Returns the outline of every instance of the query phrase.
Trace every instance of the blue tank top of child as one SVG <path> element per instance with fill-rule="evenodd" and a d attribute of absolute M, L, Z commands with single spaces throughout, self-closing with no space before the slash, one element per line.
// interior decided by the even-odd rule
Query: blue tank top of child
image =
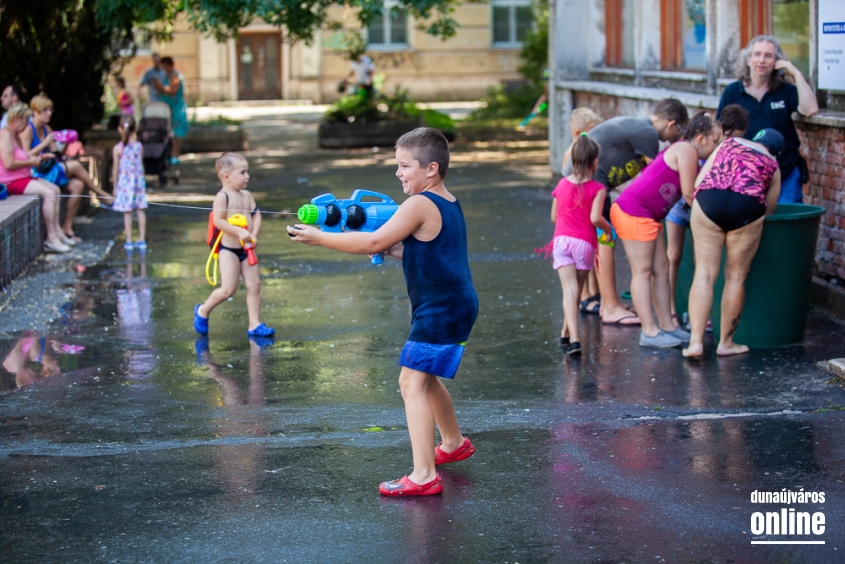
<path fill-rule="evenodd" d="M 450 202 L 437 195 L 424 192 L 419 195 L 426 197 L 436 205 L 441 215 L 442 226 L 438 235 L 431 241 L 423 242 L 410 235 L 403 242 L 404 246 L 402 264 L 412 308 L 411 331 L 408 340 L 433 344 L 451 345 L 466 342 L 478 313 L 478 298 L 474 287 L 468 262 L 466 224 L 459 201 Z"/>

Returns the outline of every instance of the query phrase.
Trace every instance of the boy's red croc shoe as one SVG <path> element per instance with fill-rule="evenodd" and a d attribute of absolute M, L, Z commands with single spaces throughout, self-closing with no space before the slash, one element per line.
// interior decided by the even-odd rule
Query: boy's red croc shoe
<path fill-rule="evenodd" d="M 407 475 L 398 480 L 390 481 L 381 483 L 379 487 L 379 491 L 382 495 L 399 497 L 435 495 L 443 493 L 443 487 L 441 478 L 438 473 L 433 480 L 425 484 L 419 485 L 411 481 Z"/>
<path fill-rule="evenodd" d="M 442 443 L 441 443 L 435 447 L 435 465 L 440 465 L 448 463 L 456 462 L 467 459 L 473 455 L 476 450 L 468 438 L 464 436 L 464 441 L 460 447 L 451 453 L 447 453 L 441 449 Z"/>

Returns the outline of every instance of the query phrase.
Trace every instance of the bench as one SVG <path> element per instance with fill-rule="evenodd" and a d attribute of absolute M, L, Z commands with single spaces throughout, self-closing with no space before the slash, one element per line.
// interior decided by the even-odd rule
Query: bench
<path fill-rule="evenodd" d="M 12 195 L 4 200 L 0 200 L 0 290 L 5 290 L 14 278 L 24 270 L 42 251 L 44 239 L 44 227 L 41 211 L 41 198 L 22 195 Z"/>

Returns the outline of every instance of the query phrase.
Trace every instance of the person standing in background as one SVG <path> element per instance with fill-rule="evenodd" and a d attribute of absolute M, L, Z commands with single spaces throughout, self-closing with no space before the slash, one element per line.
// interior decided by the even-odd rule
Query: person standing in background
<path fill-rule="evenodd" d="M 751 139 L 760 131 L 767 128 L 775 129 L 784 137 L 785 145 L 783 151 L 777 157 L 782 179 L 779 203 L 803 203 L 803 185 L 810 180 L 806 162 L 800 154 L 800 141 L 792 119 L 793 111 L 809 117 L 818 113 L 818 105 L 815 94 L 801 72 L 787 58 L 777 39 L 768 35 L 754 37 L 740 55 L 737 70 L 738 80 L 726 87 L 721 97 L 716 119 L 721 117 L 722 110 L 729 104 L 739 104 L 749 112 L 749 126 L 745 135 L 746 139 Z"/>
<path fill-rule="evenodd" d="M 162 68 L 160 56 L 156 53 L 152 53 L 153 67 L 147 70 L 142 77 L 139 87 L 148 86 L 148 101 L 161 101 L 161 96 L 154 86 L 153 81 L 157 80 L 162 83 L 167 79 L 167 72 Z M 140 100 L 140 91 L 138 97 Z"/>
<path fill-rule="evenodd" d="M 169 164 L 179 164 L 179 157 L 181 153 L 182 140 L 186 137 L 189 129 L 187 113 L 187 106 L 184 96 L 184 79 L 181 73 L 175 70 L 173 58 L 164 56 L 161 60 L 161 65 L 167 75 L 163 82 L 154 77 L 152 84 L 161 96 L 161 100 L 167 103 L 171 109 L 171 126 L 173 138 L 173 147 Z"/>

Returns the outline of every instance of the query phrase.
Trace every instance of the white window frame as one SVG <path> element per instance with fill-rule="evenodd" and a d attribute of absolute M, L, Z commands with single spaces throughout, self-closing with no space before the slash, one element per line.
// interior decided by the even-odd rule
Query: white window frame
<path fill-rule="evenodd" d="M 496 48 L 511 49 L 523 47 L 523 42 L 516 39 L 517 35 L 517 30 L 516 7 L 533 7 L 533 0 L 491 0 L 490 19 L 491 47 Z M 508 21 L 509 25 L 509 40 L 504 42 L 495 40 L 494 8 L 509 7 Z"/>
<path fill-rule="evenodd" d="M 387 51 L 406 50 L 410 48 L 407 42 L 393 42 L 391 36 L 390 13 L 393 8 L 397 8 L 404 9 L 397 0 L 384 0 L 383 5 L 382 16 L 385 42 L 381 43 L 370 43 L 369 30 L 366 30 L 367 36 L 367 51 Z M 408 15 L 405 11 L 405 32 L 406 40 L 409 34 L 408 23 Z"/>

